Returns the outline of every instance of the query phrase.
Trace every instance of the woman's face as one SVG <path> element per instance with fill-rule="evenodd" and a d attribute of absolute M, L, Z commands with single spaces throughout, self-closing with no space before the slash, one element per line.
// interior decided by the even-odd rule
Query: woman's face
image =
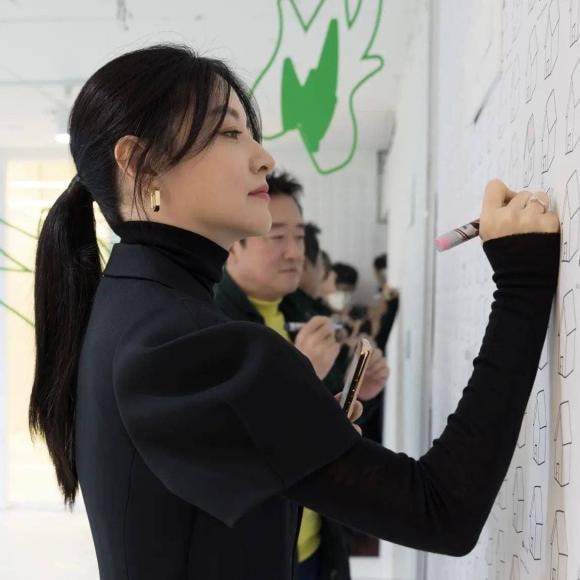
<path fill-rule="evenodd" d="M 172 225 L 201 234 L 229 250 L 235 241 L 250 236 L 263 235 L 270 230 L 272 220 L 268 207 L 268 196 L 251 195 L 252 192 L 266 185 L 266 174 L 272 171 L 275 163 L 272 157 L 253 137 L 247 125 L 246 113 L 237 95 L 232 91 L 226 116 L 215 138 L 207 148 L 193 157 L 184 159 L 175 166 L 157 177 L 152 186 L 160 189 L 160 211 L 152 212 L 149 208 L 149 194 L 145 193 L 145 207 L 150 218 L 155 221 Z"/>

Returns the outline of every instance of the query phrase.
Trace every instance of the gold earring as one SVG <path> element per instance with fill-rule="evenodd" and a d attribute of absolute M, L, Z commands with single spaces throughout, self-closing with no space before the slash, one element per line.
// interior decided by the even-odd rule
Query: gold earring
<path fill-rule="evenodd" d="M 151 208 L 154 212 L 158 212 L 160 208 L 160 190 L 159 188 L 155 188 L 150 194 L 150 198 Z"/>

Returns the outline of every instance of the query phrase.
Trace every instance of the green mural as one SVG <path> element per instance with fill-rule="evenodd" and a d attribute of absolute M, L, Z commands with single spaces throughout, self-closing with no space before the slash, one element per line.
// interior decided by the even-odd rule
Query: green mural
<path fill-rule="evenodd" d="M 25 274 L 33 276 L 35 272 L 33 268 L 26 265 L 18 258 L 0 247 L 0 276 L 4 277 L 6 282 L 6 277 L 14 273 Z M 0 225 L 38 242 L 39 236 L 48 208 L 44 208 L 39 215 L 36 233 L 30 232 L 0 217 Z M 23 313 L 0 297 L 0 307 L 5 308 L 10 314 L 19 318 L 25 323 L 34 327 L 34 322 Z M 99 238 L 97 240 L 103 262 L 107 260 L 111 249 L 111 244 Z M 5 235 L 0 237 L 6 239 Z"/>
<path fill-rule="evenodd" d="M 352 161 L 358 144 L 359 136 L 355 100 L 356 92 L 384 67 L 383 57 L 370 53 L 380 25 L 383 8 L 383 0 L 358 0 L 355 11 L 351 13 L 352 0 L 320 0 L 310 18 L 305 19 L 294 0 L 278 0 L 279 32 L 273 54 L 253 85 L 252 90 L 259 103 L 261 90 L 272 92 L 272 84 L 280 90 L 279 109 L 275 114 L 278 127 L 268 135 L 269 126 L 265 127 L 264 140 L 278 139 L 291 131 L 297 131 L 316 170 L 321 174 L 328 174 L 339 170 Z M 304 82 L 300 80 L 292 52 L 298 50 L 287 38 L 288 25 L 297 23 L 306 36 L 316 28 L 317 34 L 324 29 L 317 65 L 309 71 Z M 340 116 L 346 117 L 351 131 L 350 142 L 323 143 L 332 125 Z M 340 150 L 339 159 L 329 159 L 324 150 L 329 145 Z M 340 67 L 343 63 L 349 67 L 348 74 Z M 342 18 L 333 17 L 337 12 Z"/>

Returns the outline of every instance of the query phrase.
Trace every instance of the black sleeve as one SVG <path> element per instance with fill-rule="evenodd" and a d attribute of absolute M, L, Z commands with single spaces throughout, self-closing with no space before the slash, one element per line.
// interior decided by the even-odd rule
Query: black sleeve
<path fill-rule="evenodd" d="M 320 513 L 365 532 L 387 540 L 418 549 L 458 556 L 468 553 L 475 545 L 509 466 L 530 392 L 533 385 L 546 332 L 557 279 L 559 256 L 559 234 L 527 234 L 492 240 L 483 245 L 495 273 L 493 278 L 497 285 L 487 330 L 471 377 L 455 412 L 448 417 L 447 426 L 426 454 L 417 460 L 362 439 L 343 456 L 307 477 L 289 490 L 288 497 Z"/>
<path fill-rule="evenodd" d="M 317 377 L 309 360 L 275 332 L 260 325 L 247 322 L 229 322 L 175 336 L 168 328 L 184 326 L 179 320 L 168 322 L 171 310 L 166 308 L 129 329 L 118 346 L 113 365 L 114 390 L 120 415 L 129 438 L 148 467 L 171 492 L 230 526 L 254 506 L 275 495 L 346 452 L 360 438 L 336 402 Z"/>

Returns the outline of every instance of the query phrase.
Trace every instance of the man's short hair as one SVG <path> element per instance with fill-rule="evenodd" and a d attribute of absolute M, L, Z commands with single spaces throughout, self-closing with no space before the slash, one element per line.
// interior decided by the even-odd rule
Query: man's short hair
<path fill-rule="evenodd" d="M 373 266 L 374 264 L 374 269 L 378 271 L 381 270 L 386 270 L 387 268 L 387 255 L 388 254 L 384 253 L 379 255 L 374 259 Z"/>
<path fill-rule="evenodd" d="M 350 265 L 343 263 L 338 262 L 333 264 L 332 268 L 336 275 L 336 284 L 347 284 L 352 286 L 356 286 L 358 279 L 358 273 L 356 269 Z"/>
<path fill-rule="evenodd" d="M 305 258 L 314 266 L 316 265 L 320 251 L 320 247 L 318 237 L 321 231 L 319 227 L 312 223 L 305 224 L 305 229 L 304 233 L 305 237 L 304 241 L 305 247 Z"/>
<path fill-rule="evenodd" d="M 290 196 L 298 206 L 301 216 L 303 212 L 298 197 L 303 191 L 303 185 L 293 176 L 286 171 L 278 170 L 266 176 L 266 180 L 269 186 L 269 192 L 270 196 L 277 195 L 285 195 Z"/>

